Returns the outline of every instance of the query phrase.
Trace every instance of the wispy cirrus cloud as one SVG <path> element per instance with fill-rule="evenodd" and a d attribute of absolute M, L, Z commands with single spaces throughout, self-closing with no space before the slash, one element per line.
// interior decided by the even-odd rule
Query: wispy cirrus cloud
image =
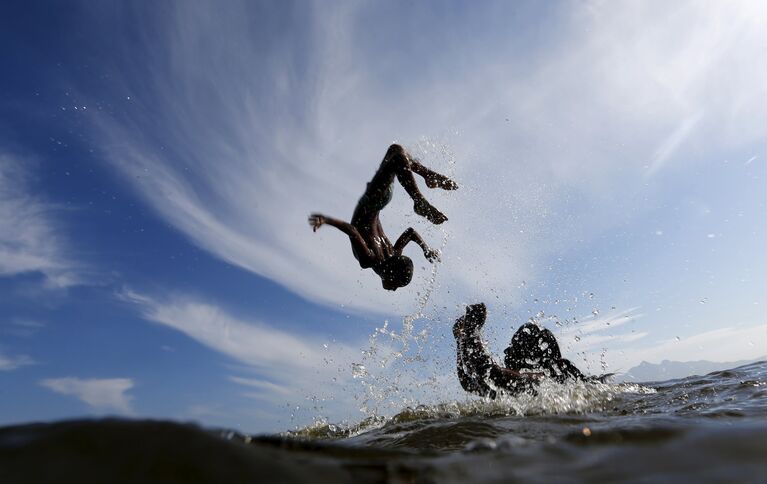
<path fill-rule="evenodd" d="M 719 362 L 726 362 L 752 359 L 767 356 L 767 324 L 744 324 L 736 326 L 728 326 L 684 337 L 657 340 L 650 344 L 627 348 L 622 354 L 608 355 L 611 367 L 625 371 L 643 361 L 658 363 L 664 360 L 683 361 L 681 362 L 704 360 Z"/>
<path fill-rule="evenodd" d="M 623 310 L 615 311 L 602 315 L 592 314 L 580 319 L 578 324 L 566 326 L 561 330 L 561 334 L 576 333 L 584 335 L 589 335 L 595 333 L 608 331 L 634 321 L 644 316 L 639 307 L 634 307 Z"/>
<path fill-rule="evenodd" d="M 101 412 L 115 412 L 119 414 L 130 415 L 135 414 L 131 402 L 133 398 L 127 392 L 134 387 L 134 381 L 129 378 L 120 378 L 86 379 L 74 377 L 65 377 L 61 378 L 51 378 L 42 380 L 38 383 L 44 387 L 59 394 L 76 397 L 94 410 Z"/>
<path fill-rule="evenodd" d="M 323 416 L 335 421 L 346 420 L 360 412 L 395 412 L 416 401 L 421 403 L 445 401 L 462 395 L 454 373 L 452 349 L 447 355 L 426 340 L 410 339 L 404 344 L 400 335 L 386 329 L 377 330 L 378 339 L 347 342 L 324 342 L 312 334 L 287 332 L 246 318 L 237 317 L 217 305 L 187 296 L 156 297 L 125 289 L 117 296 L 136 306 L 145 320 L 172 328 L 232 360 L 236 365 L 228 364 L 226 379 L 241 388 L 239 395 L 271 406 L 281 413 L 287 403 L 313 412 L 306 417 L 313 419 Z M 417 345 L 424 345 L 422 353 Z M 435 331 L 446 330 L 440 326 Z"/>
<path fill-rule="evenodd" d="M 567 353 L 581 353 L 591 360 L 589 365 L 599 361 L 600 351 L 609 347 L 615 353 L 629 345 L 645 338 L 649 333 L 640 326 L 638 331 L 636 323 L 631 325 L 632 330 L 627 330 L 624 325 L 635 322 L 645 316 L 637 306 L 623 310 L 613 310 L 606 314 L 590 314 L 570 324 L 557 328 L 556 332 L 561 345 L 565 348 Z"/>
<path fill-rule="evenodd" d="M 644 361 L 658 363 L 663 360 L 686 361 L 706 360 L 724 362 L 756 358 L 767 355 L 767 324 L 743 324 L 735 326 L 728 326 L 681 337 L 666 338 L 658 339 L 656 330 L 642 323 L 644 316 L 640 308 L 631 308 L 600 316 L 590 316 L 582 318 L 581 322 L 558 329 L 557 334 L 559 340 L 567 349 L 568 353 L 581 354 L 590 370 L 595 371 L 604 363 L 613 371 L 624 371 Z M 630 332 L 624 325 L 632 323 Z"/>
<path fill-rule="evenodd" d="M 335 399 L 338 405 L 331 410 L 343 418 L 352 406 L 353 395 L 343 390 L 343 386 L 351 381 L 351 363 L 362 359 L 358 347 L 341 343 L 325 343 L 309 334 L 293 334 L 256 321 L 250 321 L 234 316 L 216 305 L 186 296 L 158 298 L 124 289 L 117 297 L 134 305 L 146 320 L 172 328 L 239 364 L 233 367 L 227 380 L 243 388 L 242 395 L 251 398 L 257 398 L 281 407 L 287 402 L 303 401 L 309 395 L 321 395 Z"/>
<path fill-rule="evenodd" d="M 28 337 L 33 335 L 45 327 L 45 323 L 35 320 L 23 318 L 12 318 L 8 321 L 0 322 L 0 333 L 22 337 Z"/>
<path fill-rule="evenodd" d="M 288 395 L 290 394 L 290 390 L 286 386 L 251 378 L 246 378 L 234 376 L 230 376 L 229 379 L 233 382 L 242 385 L 272 392 L 277 394 Z"/>
<path fill-rule="evenodd" d="M 61 228 L 55 220 L 55 207 L 30 192 L 29 185 L 30 172 L 26 165 L 20 160 L 9 155 L 0 153 L 0 277 L 5 277 L 28 273 L 39 273 L 43 275 L 47 284 L 52 287 L 66 287 L 77 283 L 79 279 L 75 265 L 67 250 L 68 244 Z"/>
<path fill-rule="evenodd" d="M 347 217 L 390 141 L 402 141 L 437 169 L 454 173 L 463 190 L 427 195 L 448 214 L 448 244 L 434 302 L 447 304 L 457 297 L 484 297 L 489 291 L 546 275 L 541 261 L 623 224 L 648 209 L 629 195 L 643 189 L 634 181 L 643 175 L 661 177 L 669 166 L 691 167 L 698 149 L 725 149 L 754 141 L 766 134 L 767 67 L 751 60 L 760 57 L 767 24 L 764 7 L 752 2 L 719 3 L 677 2 L 672 9 L 661 3 L 587 2 L 562 4 L 554 10 L 546 47 L 530 53 L 507 25 L 486 24 L 486 18 L 512 18 L 513 3 L 485 3 L 446 32 L 424 39 L 421 27 L 435 21 L 427 8 L 415 8 L 395 20 L 374 4 L 312 4 L 294 11 L 241 2 L 222 10 L 213 1 L 177 4 L 145 24 L 144 35 L 125 44 L 121 91 L 134 93 L 119 118 L 95 117 L 106 156 L 164 218 L 202 247 L 226 261 L 272 279 L 310 300 L 384 312 L 413 308 L 412 292 L 384 293 L 374 275 L 357 269 L 343 236 L 329 228 L 312 235 L 304 223 L 312 210 Z M 382 218 L 391 232 L 413 224 L 438 246 L 444 235 L 411 215 L 411 207 L 400 192 Z M 265 17 L 273 20 L 261 30 L 251 27 Z M 431 277 L 428 269 L 418 275 L 416 285 Z M 388 39 L 386 46 L 375 42 L 377 33 Z M 137 14 L 129 9 L 113 15 Z"/>
<path fill-rule="evenodd" d="M 14 370 L 21 367 L 29 365 L 36 363 L 32 358 L 26 355 L 7 355 L 0 352 L 0 371 L 9 371 Z"/>
<path fill-rule="evenodd" d="M 253 367 L 277 373 L 285 369 L 312 369 L 322 362 L 324 355 L 318 342 L 309 342 L 309 336 L 297 336 L 261 323 L 245 321 L 229 314 L 217 306 L 188 297 L 179 297 L 160 300 L 129 290 L 125 290 L 119 294 L 119 298 L 137 305 L 145 319 L 170 327 L 235 360 Z"/>

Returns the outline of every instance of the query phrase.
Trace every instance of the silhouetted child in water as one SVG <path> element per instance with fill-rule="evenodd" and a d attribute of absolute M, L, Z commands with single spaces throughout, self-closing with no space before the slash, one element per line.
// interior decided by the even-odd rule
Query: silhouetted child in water
<path fill-rule="evenodd" d="M 532 323 L 527 323 L 520 327 L 512 338 L 510 346 L 505 350 L 504 367 L 496 364 L 482 343 L 479 333 L 486 320 L 486 307 L 482 303 L 468 306 L 465 315 L 457 319 L 453 331 L 457 346 L 457 372 L 459 380 L 464 390 L 485 397 L 495 399 L 498 391 L 514 394 L 526 391 L 532 391 L 539 379 L 545 376 L 562 383 L 568 380 L 595 381 L 603 381 L 613 375 L 586 376 L 573 364 L 562 356 L 556 339 L 551 331 Z"/>
<path fill-rule="evenodd" d="M 308 220 L 314 231 L 326 224 L 336 227 L 347 235 L 351 242 L 353 254 L 362 268 L 371 268 L 381 277 L 383 288 L 392 291 L 410 284 L 413 272 L 413 261 L 401 253 L 409 242 L 414 241 L 420 246 L 426 259 L 432 262 L 438 259 L 439 253 L 428 246 L 413 228 L 406 229 L 393 245 L 386 236 L 379 220 L 379 213 L 391 201 L 393 194 L 393 185 L 395 176 L 414 202 L 414 213 L 425 217 L 434 224 L 440 224 L 446 221 L 447 217 L 429 203 L 418 189 L 413 173 L 423 177 L 428 187 L 449 190 L 458 189 L 457 184 L 448 178 L 425 167 L 407 153 L 403 147 L 397 144 L 391 144 L 377 172 L 368 184 L 365 192 L 358 202 L 350 223 L 315 213 L 311 215 Z"/>

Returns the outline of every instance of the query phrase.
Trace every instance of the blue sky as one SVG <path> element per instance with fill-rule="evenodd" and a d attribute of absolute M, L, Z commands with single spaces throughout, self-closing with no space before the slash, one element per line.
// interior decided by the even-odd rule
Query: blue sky
<path fill-rule="evenodd" d="M 453 373 L 451 324 L 466 303 L 486 301 L 491 309 L 485 337 L 496 352 L 502 350 L 515 327 L 534 316 L 557 333 L 567 355 L 591 372 L 626 370 L 643 360 L 737 360 L 767 355 L 765 225 L 767 66 L 762 59 L 767 37 L 767 9 L 758 2 L 545 2 L 354 2 L 193 2 L 150 3 L 18 2 L 2 6 L 0 20 L 0 268 L 0 424 L 107 414 L 189 420 L 252 431 L 283 430 L 319 417 L 350 421 L 411 405 L 464 398 Z M 426 194 L 451 220 L 436 228 L 415 216 L 400 188 L 382 218 L 391 238 L 411 225 L 444 254 L 433 268 L 409 247 L 417 269 L 412 286 L 394 293 L 384 292 L 372 272 L 359 270 L 342 235 L 329 227 L 312 234 L 305 217 L 314 210 L 347 219 L 390 142 L 397 142 L 460 183 L 461 191 Z M 354 378 L 351 364 L 365 364 L 367 375 Z"/>

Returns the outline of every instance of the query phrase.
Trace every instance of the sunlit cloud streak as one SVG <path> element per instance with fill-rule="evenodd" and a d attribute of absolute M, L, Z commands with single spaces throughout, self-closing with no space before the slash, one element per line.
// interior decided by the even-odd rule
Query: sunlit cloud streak
<path fill-rule="evenodd" d="M 15 336 L 26 337 L 32 336 L 45 326 L 45 324 L 39 321 L 35 320 L 20 318 L 13 318 L 7 322 L 0 322 L 0 334 L 6 334 Z"/>
<path fill-rule="evenodd" d="M 175 329 L 217 351 L 253 367 L 278 372 L 287 367 L 291 368 L 312 369 L 322 362 L 324 357 L 319 341 L 311 341 L 309 336 L 300 337 L 264 324 L 244 321 L 229 314 L 217 306 L 189 298 L 179 297 L 163 301 L 129 290 L 125 290 L 118 295 L 122 299 L 136 305 L 146 319 Z"/>
<path fill-rule="evenodd" d="M 135 413 L 131 404 L 133 397 L 126 393 L 134 386 L 134 381 L 129 378 L 102 378 L 86 379 L 74 377 L 64 377 L 62 378 L 52 378 L 41 380 L 40 385 L 62 395 L 74 396 L 88 405 L 93 409 L 100 412 L 112 412 L 125 415 L 131 415 Z"/>
<path fill-rule="evenodd" d="M 29 187 L 31 174 L 27 164 L 17 158 L 0 153 L 0 278 L 30 273 L 38 273 L 44 276 L 46 285 L 53 287 L 65 287 L 78 283 L 81 277 L 77 272 L 76 266 L 67 253 L 67 242 L 61 226 L 55 222 L 55 206 L 42 200 L 31 192 Z"/>
<path fill-rule="evenodd" d="M 289 391 L 283 386 L 270 383 L 255 379 L 230 376 L 229 379 L 234 382 L 242 385 L 249 386 L 257 388 L 267 388 L 274 391 L 278 393 L 288 393 Z"/>
<path fill-rule="evenodd" d="M 242 364 L 232 369 L 228 378 L 232 383 L 244 387 L 242 394 L 248 397 L 256 397 L 282 407 L 288 402 L 302 401 L 308 396 L 326 395 L 328 399 L 337 395 L 338 408 L 333 411 L 347 410 L 353 396 L 340 389 L 351 380 L 351 363 L 361 360 L 360 350 L 351 345 L 334 342 L 323 343 L 321 339 L 305 334 L 297 335 L 253 321 L 247 321 L 232 315 L 218 306 L 189 297 L 183 296 L 156 298 L 127 289 L 118 294 L 119 298 L 134 305 L 146 320 L 175 329 L 203 345 Z"/>
<path fill-rule="evenodd" d="M 0 371 L 9 371 L 17 369 L 24 366 L 30 365 L 36 362 L 30 357 L 26 355 L 10 355 L 4 354 L 0 351 Z"/>
<path fill-rule="evenodd" d="M 632 322 L 644 316 L 639 310 L 640 308 L 635 307 L 619 311 L 614 311 L 601 316 L 592 314 L 579 320 L 577 324 L 565 326 L 559 331 L 562 334 L 575 333 L 584 335 L 611 330 L 630 322 Z"/>

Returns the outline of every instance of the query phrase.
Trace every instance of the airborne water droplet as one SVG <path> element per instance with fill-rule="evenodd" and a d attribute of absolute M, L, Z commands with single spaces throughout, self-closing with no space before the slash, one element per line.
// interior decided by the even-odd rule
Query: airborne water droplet
<path fill-rule="evenodd" d="M 367 371 L 364 365 L 357 363 L 352 363 L 352 376 L 355 378 L 359 378 L 363 377 L 367 375 Z"/>

